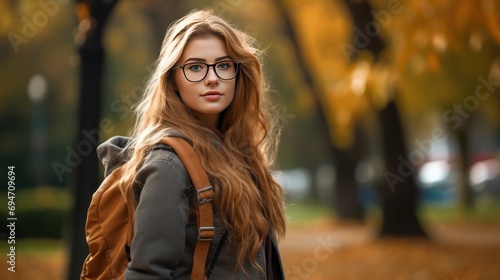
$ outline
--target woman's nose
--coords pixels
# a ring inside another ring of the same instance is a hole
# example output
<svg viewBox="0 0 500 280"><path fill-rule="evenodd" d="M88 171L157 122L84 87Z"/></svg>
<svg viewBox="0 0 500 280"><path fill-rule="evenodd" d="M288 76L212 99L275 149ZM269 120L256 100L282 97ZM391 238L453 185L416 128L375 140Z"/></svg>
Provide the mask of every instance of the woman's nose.
<svg viewBox="0 0 500 280"><path fill-rule="evenodd" d="M219 82L219 78L216 73L215 70L215 66L211 66L213 67L208 67L208 72L206 77L205 80L208 83L217 83Z"/></svg>

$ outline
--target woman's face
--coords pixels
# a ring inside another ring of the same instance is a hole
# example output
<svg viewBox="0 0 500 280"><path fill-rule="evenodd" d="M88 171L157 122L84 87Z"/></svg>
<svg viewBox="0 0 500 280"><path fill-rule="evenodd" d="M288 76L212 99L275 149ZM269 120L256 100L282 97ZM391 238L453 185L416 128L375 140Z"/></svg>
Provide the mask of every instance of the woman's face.
<svg viewBox="0 0 500 280"><path fill-rule="evenodd" d="M218 37L211 35L210 36L196 37L190 40L186 46L181 57L176 65L186 65L184 69L187 79L181 68L175 70L175 77L176 87L184 104L189 108L197 119L210 125L216 127L218 123L220 114L229 106L233 99L235 90L235 78L227 80L222 79L214 72L217 67L217 73L224 78L231 77L231 73L235 71L234 67L238 66L231 63L221 63L212 67L208 67L208 72L204 78L199 81L192 82L186 79L196 80L201 78L206 71L207 66L202 63L211 64L232 60L228 53L224 42Z"/></svg>

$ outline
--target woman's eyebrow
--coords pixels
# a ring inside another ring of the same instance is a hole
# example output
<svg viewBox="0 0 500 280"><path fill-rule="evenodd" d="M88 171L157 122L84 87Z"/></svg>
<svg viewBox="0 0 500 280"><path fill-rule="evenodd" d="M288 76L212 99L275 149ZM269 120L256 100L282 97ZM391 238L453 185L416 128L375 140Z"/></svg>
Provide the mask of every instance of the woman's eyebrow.
<svg viewBox="0 0 500 280"><path fill-rule="evenodd" d="M188 63L189 61L198 62L207 62L207 60L203 58L192 57L185 60L184 63ZM227 59L232 59L231 56L227 55L225 56L219 57L215 59L216 62L219 61Z"/></svg>
<svg viewBox="0 0 500 280"><path fill-rule="evenodd" d="M232 57L228 55L221 57L215 59L215 61L219 61L227 59L232 59Z"/></svg>

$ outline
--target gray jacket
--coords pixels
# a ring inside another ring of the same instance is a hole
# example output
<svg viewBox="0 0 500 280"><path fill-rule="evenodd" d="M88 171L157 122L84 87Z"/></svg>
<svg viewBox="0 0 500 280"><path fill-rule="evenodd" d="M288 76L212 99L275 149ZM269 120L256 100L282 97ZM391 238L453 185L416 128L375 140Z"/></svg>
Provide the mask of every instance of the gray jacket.
<svg viewBox="0 0 500 280"><path fill-rule="evenodd" d="M168 146L161 144L151 151L136 176L133 188L138 203L135 216L134 235L131 246L131 259L125 272L125 279L130 280L163 279L189 280L192 267L194 250L197 240L197 230L196 217L192 208L195 193L186 170L178 156ZM210 278L227 280L238 279L266 279L266 275L251 265L248 259L243 263L248 275L244 273L242 269L235 266L236 260L237 245L231 243L228 238L224 244ZM117 136L112 138L98 147L98 154L105 168L105 176L109 174L127 160L122 152L129 138ZM211 244L207 260L207 267L219 242L226 229L220 214L214 208L214 225L216 229L216 234ZM257 255L257 262L266 270L266 263L263 245Z"/></svg>

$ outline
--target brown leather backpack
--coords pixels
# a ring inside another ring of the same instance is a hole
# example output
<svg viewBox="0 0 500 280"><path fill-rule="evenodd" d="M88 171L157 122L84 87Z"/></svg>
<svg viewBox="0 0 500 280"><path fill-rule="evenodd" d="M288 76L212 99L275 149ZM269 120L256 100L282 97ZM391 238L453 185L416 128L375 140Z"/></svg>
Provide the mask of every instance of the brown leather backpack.
<svg viewBox="0 0 500 280"><path fill-rule="evenodd" d="M109 174L94 194L87 213L86 232L86 239L90 252L84 263L80 280L105 280L122 279L129 260L129 250L133 235L133 224L136 205L135 199L131 191L123 185L118 184L118 179L121 175L122 169L119 167ZM184 139L172 137L165 137L161 142L173 148L183 163L197 192L198 205L196 210L197 224L199 231L198 241L195 248L191 280L208 279L205 275L205 264L209 248L215 232L213 225L213 213L211 200L214 195L213 189L209 182L208 177L192 147Z"/></svg>

